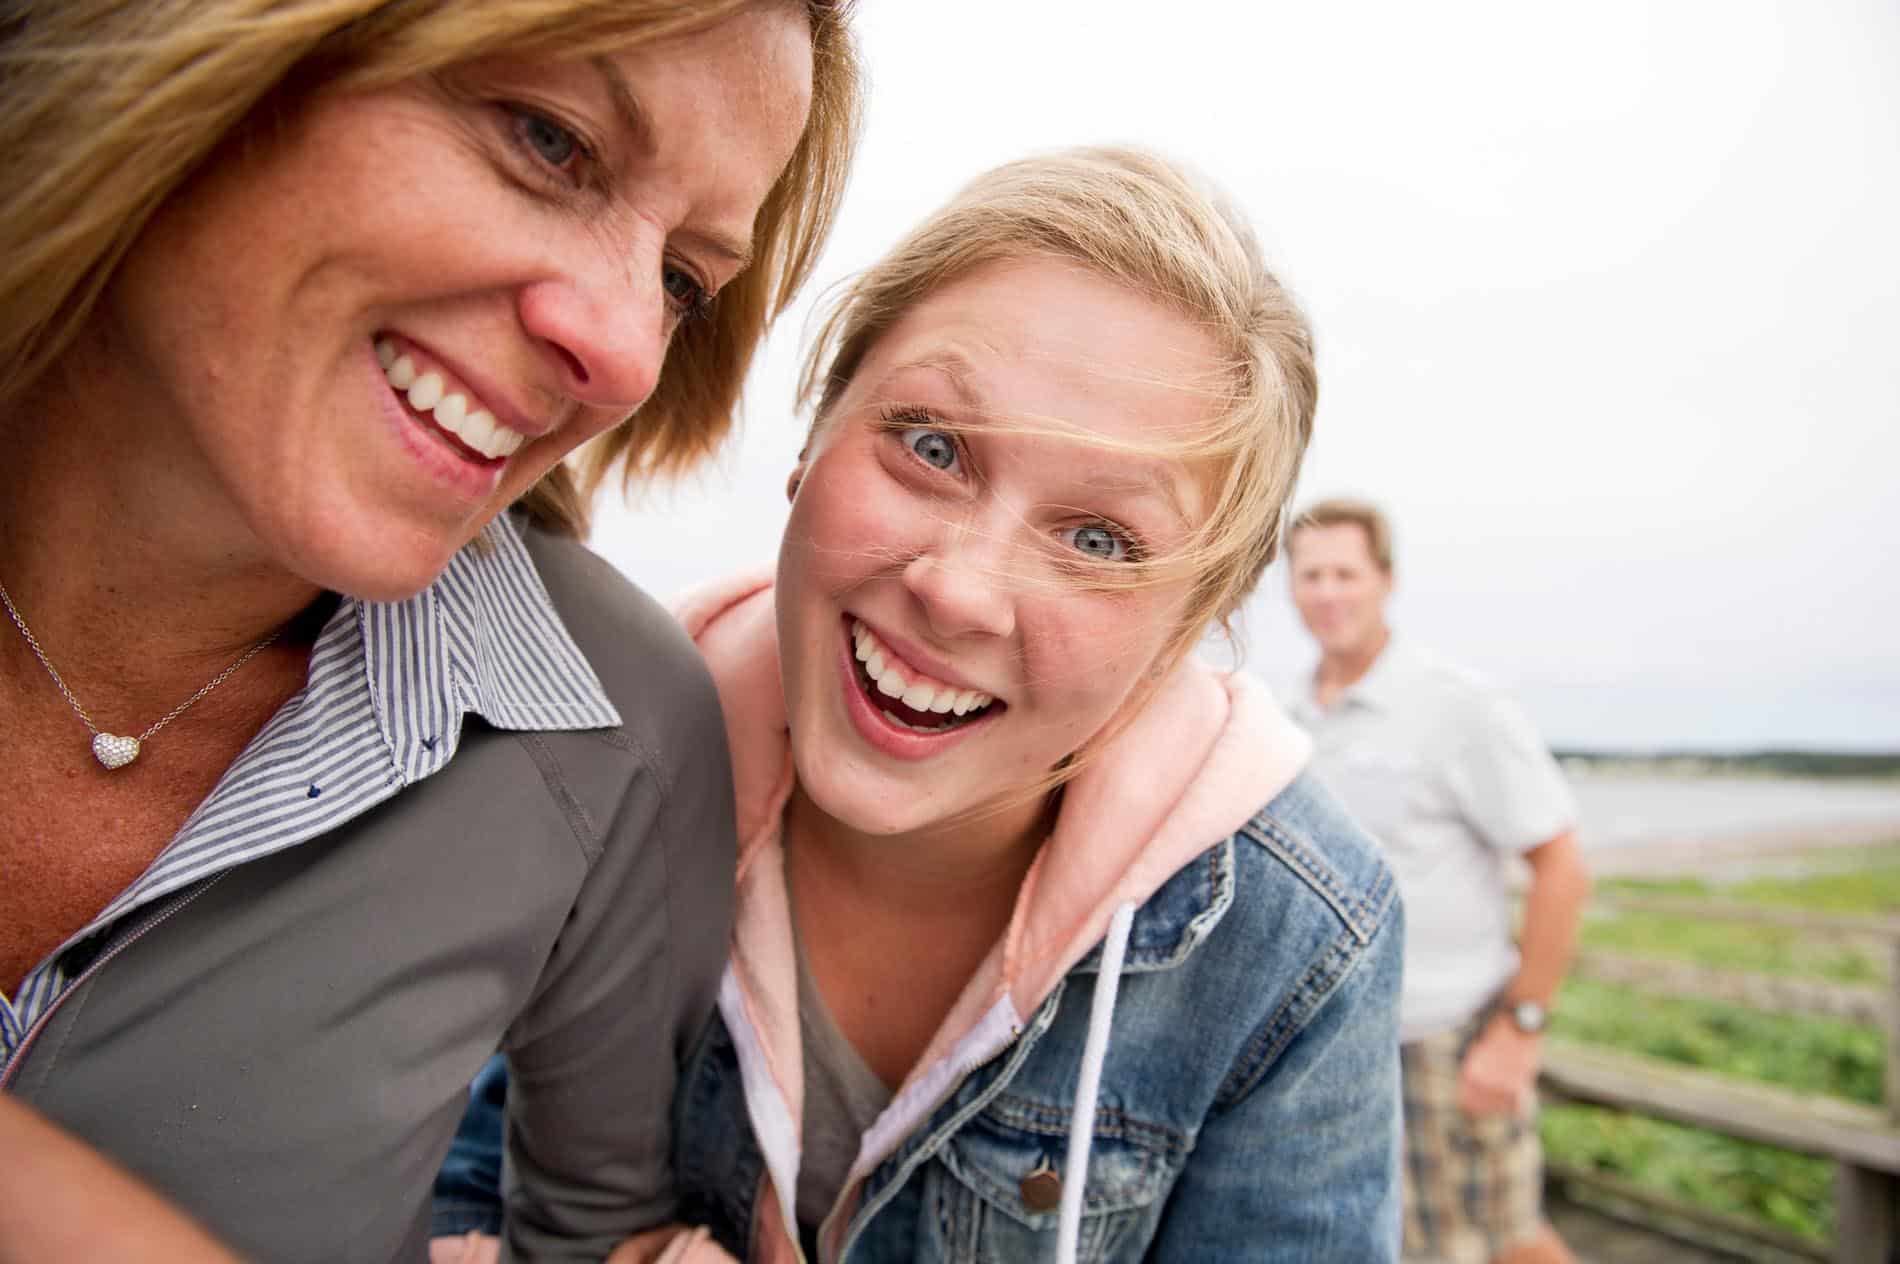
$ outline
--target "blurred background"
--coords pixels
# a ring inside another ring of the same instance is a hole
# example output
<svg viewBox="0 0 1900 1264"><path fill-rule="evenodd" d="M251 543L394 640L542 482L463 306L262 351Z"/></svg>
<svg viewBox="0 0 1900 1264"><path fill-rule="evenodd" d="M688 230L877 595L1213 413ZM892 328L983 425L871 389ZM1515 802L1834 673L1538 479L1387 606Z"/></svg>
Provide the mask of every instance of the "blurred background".
<svg viewBox="0 0 1900 1264"><path fill-rule="evenodd" d="M874 0L861 6L861 39L872 77L867 131L844 214L815 285L776 333L749 389L740 437L715 467L627 508L604 502L593 543L629 575L660 594L771 555L785 510L782 487L803 430L790 399L808 311L825 284L865 265L978 170L1040 148L1108 140L1150 144L1203 169L1247 209L1278 271L1309 309L1321 340L1322 406L1299 497L1356 493L1386 504L1398 525L1398 627L1512 686L1559 748L1900 751L1900 569L1890 561L1900 504L1900 6L1889 0L1794 3L1614 0L1589 6L1330 4L964 2L950 8ZM1277 564L1248 613L1248 666L1276 681L1310 660Z"/></svg>

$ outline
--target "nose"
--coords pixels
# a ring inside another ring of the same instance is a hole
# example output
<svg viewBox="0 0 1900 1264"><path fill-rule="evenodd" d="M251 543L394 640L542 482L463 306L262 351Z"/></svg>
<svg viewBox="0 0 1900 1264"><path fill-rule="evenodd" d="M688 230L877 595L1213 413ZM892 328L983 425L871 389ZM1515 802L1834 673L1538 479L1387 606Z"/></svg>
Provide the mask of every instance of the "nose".
<svg viewBox="0 0 1900 1264"><path fill-rule="evenodd" d="M656 387L669 343L671 324L662 287L665 241L644 230L629 252L625 238L587 235L567 250L548 276L522 289L517 304L523 327L546 348L556 368L560 392L585 404L631 413Z"/></svg>
<svg viewBox="0 0 1900 1264"><path fill-rule="evenodd" d="M1014 631L1016 587L1006 572L1007 552L1000 539L985 540L969 526L947 523L941 539L906 563L902 581L921 606L933 631L946 640L979 636L1005 637Z"/></svg>

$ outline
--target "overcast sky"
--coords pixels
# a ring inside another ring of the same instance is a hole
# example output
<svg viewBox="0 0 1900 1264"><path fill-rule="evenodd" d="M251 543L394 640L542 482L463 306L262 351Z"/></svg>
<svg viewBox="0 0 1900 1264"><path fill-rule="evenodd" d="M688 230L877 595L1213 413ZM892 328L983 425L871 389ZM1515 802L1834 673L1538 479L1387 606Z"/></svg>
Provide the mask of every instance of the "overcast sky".
<svg viewBox="0 0 1900 1264"><path fill-rule="evenodd" d="M1037 149L1104 140L1151 144L1200 167L1246 207L1279 272L1307 306L1321 341L1322 404L1300 498L1350 491L1387 504L1398 523L1400 588L1393 619L1404 632L1513 686L1553 742L1572 745L1900 747L1900 493L1900 7L1891 0L1620 0L1562 7L1513 3L1104 3L864 0L859 30L873 79L865 144L816 289L868 262L978 170ZM781 324L751 384L741 437L716 467L630 511L603 504L593 545L659 594L772 555L784 516L782 486L803 426L789 406L806 307ZM1277 564L1248 612L1248 666L1275 683L1311 659Z"/></svg>

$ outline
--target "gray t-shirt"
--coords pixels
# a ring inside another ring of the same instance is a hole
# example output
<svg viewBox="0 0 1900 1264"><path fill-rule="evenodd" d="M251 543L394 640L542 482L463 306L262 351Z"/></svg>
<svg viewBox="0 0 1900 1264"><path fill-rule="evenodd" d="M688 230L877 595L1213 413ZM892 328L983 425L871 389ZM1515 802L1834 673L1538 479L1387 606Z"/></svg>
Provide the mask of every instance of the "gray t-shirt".
<svg viewBox="0 0 1900 1264"><path fill-rule="evenodd" d="M795 1211L808 1259L816 1259L814 1236L843 1187L865 1132L889 1104L893 1094L835 1025L812 976L802 940L795 932L800 1020L803 1049L805 1099Z"/></svg>

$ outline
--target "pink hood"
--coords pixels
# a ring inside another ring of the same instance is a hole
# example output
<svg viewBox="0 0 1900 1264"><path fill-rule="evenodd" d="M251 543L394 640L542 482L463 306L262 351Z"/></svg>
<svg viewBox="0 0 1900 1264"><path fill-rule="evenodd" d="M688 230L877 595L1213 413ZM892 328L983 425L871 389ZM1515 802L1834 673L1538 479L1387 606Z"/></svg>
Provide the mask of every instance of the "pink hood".
<svg viewBox="0 0 1900 1264"><path fill-rule="evenodd" d="M1101 941L1118 906L1141 903L1194 857L1239 828L1296 777L1310 753L1310 742L1253 679L1190 660L1170 675L1138 718L1068 786L1054 832L1025 879L1008 929L970 981L885 1113L866 1136L843 1205L861 1177L893 1149L971 1069L1005 1047L1070 968ZM754 574L700 590L679 605L679 617L707 660L720 693L734 765L739 847L735 935L719 1005L740 1056L751 1117L790 1234L803 1100L794 945L782 869L780 823L794 781L769 575ZM794 1232L788 1241L757 1244L759 1260L796 1259Z"/></svg>

